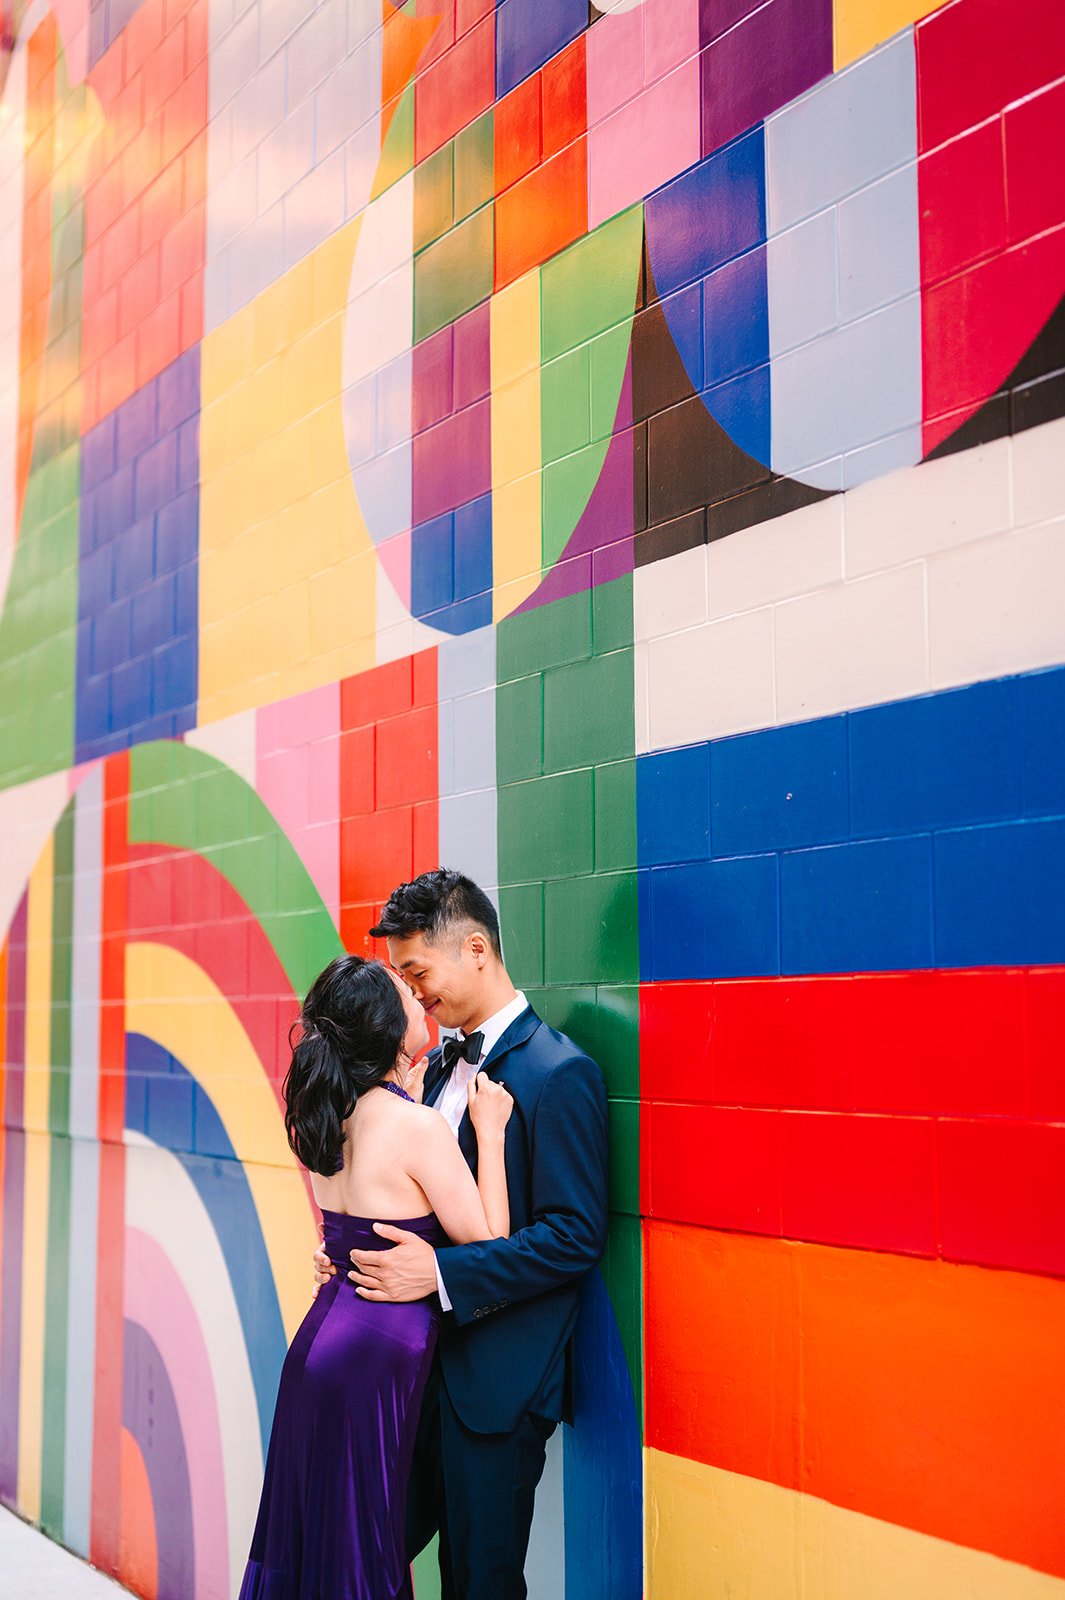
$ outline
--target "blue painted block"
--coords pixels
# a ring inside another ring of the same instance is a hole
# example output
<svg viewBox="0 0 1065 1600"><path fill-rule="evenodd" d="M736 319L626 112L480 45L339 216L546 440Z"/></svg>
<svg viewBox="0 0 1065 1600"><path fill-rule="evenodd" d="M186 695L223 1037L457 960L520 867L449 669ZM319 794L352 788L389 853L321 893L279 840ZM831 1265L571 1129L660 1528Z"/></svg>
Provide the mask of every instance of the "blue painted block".
<svg viewBox="0 0 1065 1600"><path fill-rule="evenodd" d="M636 764L638 861L641 866L667 865L705 859L709 856L710 814L710 747L706 743L640 757Z"/></svg>
<svg viewBox="0 0 1065 1600"><path fill-rule="evenodd" d="M200 401L201 346L197 343L181 355L162 372L155 381L158 397L158 413L157 428L160 435L174 432L191 419L198 417Z"/></svg>
<svg viewBox="0 0 1065 1600"><path fill-rule="evenodd" d="M1026 821L946 832L935 837L935 934L937 963L944 966L1055 964L1065 961L1065 819Z"/></svg>
<svg viewBox="0 0 1065 1600"><path fill-rule="evenodd" d="M175 1151L191 1152L193 1148L193 1084L187 1074L168 1076L159 1075L147 1079L147 1134L153 1141Z"/></svg>
<svg viewBox="0 0 1065 1600"><path fill-rule="evenodd" d="M177 636L188 635L195 636L198 625L198 565L194 562L189 562L178 569L174 575L175 592L174 609L174 631Z"/></svg>
<svg viewBox="0 0 1065 1600"><path fill-rule="evenodd" d="M123 598L105 607L90 619L90 647L86 670L93 675L102 674L131 659L131 608L129 600Z"/></svg>
<svg viewBox="0 0 1065 1600"><path fill-rule="evenodd" d="M177 439L175 433L161 435L151 446L138 456L134 465L135 511L138 518L147 518L177 496Z"/></svg>
<svg viewBox="0 0 1065 1600"><path fill-rule="evenodd" d="M710 747L711 840L714 857L789 850L841 841L848 837L847 728L842 716L714 741Z"/></svg>
<svg viewBox="0 0 1065 1600"><path fill-rule="evenodd" d="M431 616L431 625L456 636L473 632L492 623L492 596L491 591L468 599L456 602Z"/></svg>
<svg viewBox="0 0 1065 1600"><path fill-rule="evenodd" d="M787 853L781 857L781 963L785 974L879 971L926 968L932 964L931 841L927 838L908 838L844 844Z"/></svg>
<svg viewBox="0 0 1065 1600"><path fill-rule="evenodd" d="M112 413L83 436L81 444L80 466L81 470L81 489L83 497L113 473L116 467L115 448L115 415Z"/></svg>
<svg viewBox="0 0 1065 1600"><path fill-rule="evenodd" d="M427 617L451 604L454 599L454 520L451 512L416 527L412 531L411 572L412 585L411 606L413 614L418 617Z"/></svg>
<svg viewBox="0 0 1065 1600"><path fill-rule="evenodd" d="M79 615L83 618L90 618L110 603L113 591L114 550L108 542L96 548L88 550L79 564Z"/></svg>
<svg viewBox="0 0 1065 1600"><path fill-rule="evenodd" d="M1065 813L1065 669L1057 668L1050 671L1028 674L1017 680L1020 703L1021 740L1021 761L1024 813L1029 816Z"/></svg>
<svg viewBox="0 0 1065 1600"><path fill-rule="evenodd" d="M682 359L693 389L697 391L703 387L704 360L703 347L703 315L702 282L698 280L660 301L660 308L664 314L671 337Z"/></svg>
<svg viewBox="0 0 1065 1600"><path fill-rule="evenodd" d="M492 501L490 493L456 509L454 519L454 597L457 602L491 591L492 586Z"/></svg>
<svg viewBox="0 0 1065 1600"><path fill-rule="evenodd" d="M146 722L151 715L151 681L142 661L118 663L111 671L112 696L111 705L113 727L107 731L113 735L121 734L125 735L120 744L128 743L140 724Z"/></svg>
<svg viewBox="0 0 1065 1600"><path fill-rule="evenodd" d="M182 492L158 511L155 520L155 556L154 569L157 574L173 573L195 556L197 545L198 517L198 492L194 490Z"/></svg>
<svg viewBox="0 0 1065 1600"><path fill-rule="evenodd" d="M116 595L131 596L152 582L155 565L154 542L154 520L149 516L115 534L111 542L114 554L114 587Z"/></svg>
<svg viewBox="0 0 1065 1600"><path fill-rule="evenodd" d="M496 94L501 98L581 34L588 25L589 15L586 0L498 0L496 16Z"/></svg>
<svg viewBox="0 0 1065 1600"><path fill-rule="evenodd" d="M157 387L154 380L129 397L114 414L116 423L116 451L117 463L121 465L132 462L153 443L157 436Z"/></svg>
<svg viewBox="0 0 1065 1600"><path fill-rule="evenodd" d="M167 576L133 597L131 609L131 653L134 657L147 655L162 642L171 638L174 631L174 578Z"/></svg>
<svg viewBox="0 0 1065 1600"><path fill-rule="evenodd" d="M760 245L713 271L703 282L703 327L705 385L712 387L738 374L764 365L769 358L768 292L765 247Z"/></svg>
<svg viewBox="0 0 1065 1600"><path fill-rule="evenodd" d="M186 712L187 720L178 718L184 727L195 726L196 674L196 640L192 636L173 640L155 651L151 659L151 708L154 716Z"/></svg>
<svg viewBox="0 0 1065 1600"><path fill-rule="evenodd" d="M708 276L722 266L765 243L766 231L764 137L760 126L707 157L646 201L645 212L648 254L659 295L664 298L685 284Z"/></svg>
<svg viewBox="0 0 1065 1600"><path fill-rule="evenodd" d="M194 1084L193 1100L194 1149L198 1155L219 1159L236 1160L233 1148L222 1122L212 1102L200 1085Z"/></svg>
<svg viewBox="0 0 1065 1600"><path fill-rule="evenodd" d="M178 430L178 488L181 493L195 489L199 482L199 438L200 420L198 416L191 419Z"/></svg>
<svg viewBox="0 0 1065 1600"><path fill-rule="evenodd" d="M777 857L756 856L652 870L650 874L651 961L653 979L660 980L774 975L779 969Z"/></svg>
<svg viewBox="0 0 1065 1600"><path fill-rule="evenodd" d="M931 831L983 821L1013 818L1020 814L1020 775L1018 763L1018 694L1015 680L1006 679L853 712L849 718L852 829L854 838Z"/></svg>
<svg viewBox="0 0 1065 1600"><path fill-rule="evenodd" d="M91 518L89 522L90 548L98 547L129 526L133 519L133 470L131 464L124 464L89 495L89 506L83 506L81 523L83 539L86 531L86 513L91 506Z"/></svg>
<svg viewBox="0 0 1065 1600"><path fill-rule="evenodd" d="M748 372L743 373L705 392L703 398L708 411L736 444L752 458L767 465L770 458L771 424L771 390L769 365L765 365Z"/></svg>

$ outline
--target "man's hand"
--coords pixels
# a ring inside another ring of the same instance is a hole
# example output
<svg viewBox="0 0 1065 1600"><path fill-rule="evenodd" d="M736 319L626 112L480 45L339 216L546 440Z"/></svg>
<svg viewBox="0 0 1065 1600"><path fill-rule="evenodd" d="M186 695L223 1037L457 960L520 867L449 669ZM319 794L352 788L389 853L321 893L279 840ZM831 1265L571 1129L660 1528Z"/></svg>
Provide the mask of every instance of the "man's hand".
<svg viewBox="0 0 1065 1600"><path fill-rule="evenodd" d="M351 1250L350 1254L355 1268L347 1276L357 1287L357 1293L365 1299L392 1302L410 1302L422 1299L433 1293L437 1287L434 1249L417 1234L404 1231L383 1223L376 1223L373 1229L379 1236L394 1241L394 1248L382 1251Z"/></svg>
<svg viewBox="0 0 1065 1600"><path fill-rule="evenodd" d="M314 1253L312 1259L314 1267L315 1286L312 1292L312 1298L316 1298L320 1286L328 1282L337 1270L324 1249L324 1245L320 1245ZM317 1226L320 1239L324 1238L324 1228L320 1222Z"/></svg>

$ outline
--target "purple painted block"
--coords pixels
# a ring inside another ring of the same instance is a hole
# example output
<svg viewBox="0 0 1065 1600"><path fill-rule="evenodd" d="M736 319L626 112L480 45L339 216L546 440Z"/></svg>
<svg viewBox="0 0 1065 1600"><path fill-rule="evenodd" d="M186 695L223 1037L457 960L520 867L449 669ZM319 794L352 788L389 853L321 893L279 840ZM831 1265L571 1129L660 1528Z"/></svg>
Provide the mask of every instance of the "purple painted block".
<svg viewBox="0 0 1065 1600"><path fill-rule="evenodd" d="M134 469L135 483L135 510L138 518L147 517L175 498L177 491L177 437L175 433L168 433L159 438L137 458Z"/></svg>
<svg viewBox="0 0 1065 1600"><path fill-rule="evenodd" d="M416 435L413 442L413 519L416 524L429 521L488 492L491 485L491 445L490 402L486 399L466 408L427 431Z"/></svg>
<svg viewBox="0 0 1065 1600"><path fill-rule="evenodd" d="M178 429L192 418L198 417L200 406L200 346L196 343L162 371L154 382L158 395L158 433L164 434Z"/></svg>
<svg viewBox="0 0 1065 1600"><path fill-rule="evenodd" d="M700 46L704 46L723 34L764 4L766 0L700 0L699 8Z"/></svg>
<svg viewBox="0 0 1065 1600"><path fill-rule="evenodd" d="M490 353L490 302L485 301L454 323L454 408L458 410L489 395L491 384Z"/></svg>
<svg viewBox="0 0 1065 1600"><path fill-rule="evenodd" d="M127 1318L124 1323L122 1422L139 1446L148 1474L153 1505L166 1508L166 1514L156 1519L158 1550L159 1600L175 1600L194 1591L194 1552L190 1480L183 1435L169 1375L155 1343L142 1325Z"/></svg>
<svg viewBox="0 0 1065 1600"><path fill-rule="evenodd" d="M130 525L133 517L133 468L127 463L104 481L87 497L83 498L81 512L82 550L96 548L109 541Z"/></svg>
<svg viewBox="0 0 1065 1600"><path fill-rule="evenodd" d="M81 483L83 496L111 476L115 469L115 414L111 413L83 437L81 445Z"/></svg>
<svg viewBox="0 0 1065 1600"><path fill-rule="evenodd" d="M130 396L113 415L116 423L117 443L117 463L121 465L132 461L154 441L158 432L156 416L157 406L157 391L155 382L151 382Z"/></svg>
<svg viewBox="0 0 1065 1600"><path fill-rule="evenodd" d="M832 0L770 0L707 47L701 53L702 150L705 157L833 72Z"/></svg>
<svg viewBox="0 0 1065 1600"><path fill-rule="evenodd" d="M451 414L453 409L453 339L452 326L448 325L414 347L413 353L412 406L412 425L415 434L433 426Z"/></svg>
<svg viewBox="0 0 1065 1600"><path fill-rule="evenodd" d="M198 488L199 479L199 440L200 420L198 414L182 425L178 432L178 488L181 493Z"/></svg>

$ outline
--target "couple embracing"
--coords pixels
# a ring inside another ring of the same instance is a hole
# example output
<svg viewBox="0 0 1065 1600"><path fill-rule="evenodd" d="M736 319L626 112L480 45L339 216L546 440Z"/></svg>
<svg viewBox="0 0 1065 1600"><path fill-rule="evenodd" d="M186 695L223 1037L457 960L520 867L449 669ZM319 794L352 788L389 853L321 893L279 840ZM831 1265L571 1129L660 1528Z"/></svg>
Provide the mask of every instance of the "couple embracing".
<svg viewBox="0 0 1065 1600"><path fill-rule="evenodd" d="M290 1145L307 1169L323 1219L323 1244L315 1256L316 1298L297 1332L283 1365L259 1512L239 1600L402 1600L412 1594L408 1563L438 1534L443 1600L510 1600L527 1595L523 1572L536 1493L551 1433L570 1415L570 1350L582 1281L603 1255L606 1233L607 1097L598 1067L577 1045L542 1022L505 972L495 909L486 894L463 875L439 869L394 890L372 935L387 940L389 964L343 955L321 973L303 1003L284 1096ZM427 1016L457 1034L427 1056Z"/></svg>

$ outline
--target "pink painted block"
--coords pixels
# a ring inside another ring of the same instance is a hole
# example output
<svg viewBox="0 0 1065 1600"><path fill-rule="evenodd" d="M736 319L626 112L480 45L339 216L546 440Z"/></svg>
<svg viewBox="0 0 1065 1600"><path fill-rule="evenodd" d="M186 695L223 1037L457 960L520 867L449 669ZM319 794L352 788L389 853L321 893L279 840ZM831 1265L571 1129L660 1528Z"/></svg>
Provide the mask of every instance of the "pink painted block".
<svg viewBox="0 0 1065 1600"><path fill-rule="evenodd" d="M288 837L308 826L311 819L306 758L306 749L298 747L291 747L260 756L257 762L257 791Z"/></svg>
<svg viewBox="0 0 1065 1600"><path fill-rule="evenodd" d="M340 830L339 821L312 826L304 830L292 840L324 903L335 921L339 919L340 901Z"/></svg>
<svg viewBox="0 0 1065 1600"><path fill-rule="evenodd" d="M278 704L278 744L280 748L288 748L339 735L340 727L340 698L338 684L332 683L287 699Z"/></svg>
<svg viewBox="0 0 1065 1600"><path fill-rule="evenodd" d="M639 97L589 133L589 228L594 228L689 167L700 158L701 113L698 57L693 57L674 72L640 93Z"/></svg>
<svg viewBox="0 0 1065 1600"><path fill-rule="evenodd" d="M649 85L664 77L674 69L697 56L700 45L698 0L648 0L641 12L644 18L644 82Z"/></svg>
<svg viewBox="0 0 1065 1600"><path fill-rule="evenodd" d="M644 6L633 10L609 14L599 19L586 36L587 112L589 129L595 127L637 96L644 87Z"/></svg>
<svg viewBox="0 0 1065 1600"><path fill-rule="evenodd" d="M411 606L411 531L408 530L385 541L377 547L378 558L384 571L400 599L409 611Z"/></svg>

